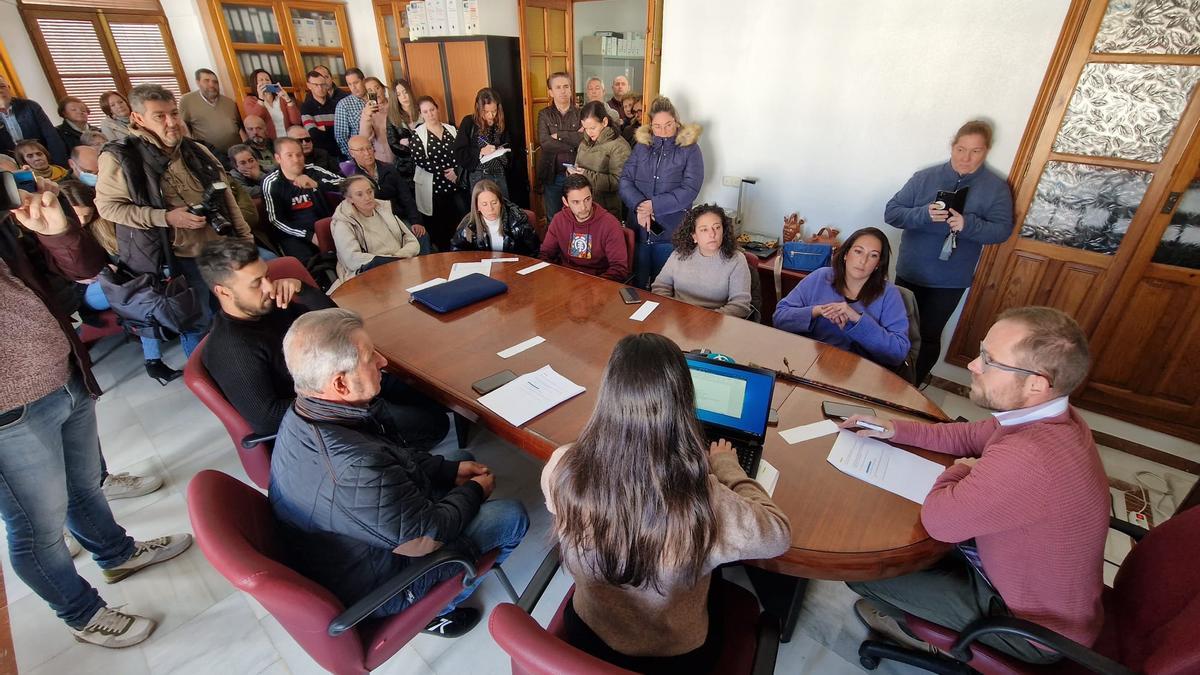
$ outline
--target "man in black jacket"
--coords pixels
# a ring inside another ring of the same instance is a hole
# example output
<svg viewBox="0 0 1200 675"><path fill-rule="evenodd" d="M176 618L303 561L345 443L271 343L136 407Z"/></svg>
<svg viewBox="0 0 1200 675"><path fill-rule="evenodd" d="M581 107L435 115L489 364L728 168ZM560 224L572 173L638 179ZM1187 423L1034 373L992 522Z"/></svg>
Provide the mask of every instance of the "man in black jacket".
<svg viewBox="0 0 1200 675"><path fill-rule="evenodd" d="M295 397L294 383L284 361L282 347L284 336L295 320L309 311L335 307L334 303L317 288L305 285L296 279L272 279L254 244L237 240L220 240L205 248L198 259L201 273L222 307L215 317L203 355L205 366L228 400L260 435L274 434ZM429 449L445 438L450 426L445 409L413 391L396 378L387 376L383 396L388 404L385 410L399 438L407 447Z"/></svg>
<svg viewBox="0 0 1200 675"><path fill-rule="evenodd" d="M0 75L0 152L12 154L17 143L22 140L36 140L49 150L51 163L60 166L66 166L68 158L66 147L57 131L39 104L30 100L13 97L10 85L4 77Z"/></svg>
<svg viewBox="0 0 1200 675"><path fill-rule="evenodd" d="M264 179L262 185L263 197L268 219L279 232L278 240L283 253L305 262L318 252L315 231L315 221L332 216L333 211L325 197L324 192L337 192L340 188L342 177L306 162L301 145L293 139L285 137L276 139L274 156L279 167Z"/></svg>
<svg viewBox="0 0 1200 675"><path fill-rule="evenodd" d="M515 500L488 501L496 482L489 468L469 459L456 462L439 455L416 452L393 440L387 417L379 414L376 400L381 388L380 370L387 361L377 352L358 315L342 308L313 311L297 319L284 339L283 352L296 386L297 401L285 415L273 450L269 494L274 513L291 533L287 540L297 569L329 589L346 604L353 603L407 567L410 558L424 556L450 543L475 555L497 550L496 565L502 562L521 541L529 525L523 504ZM478 577L447 605L439 617L428 625L425 632L449 638L463 634L479 621L479 610L457 606L479 585ZM398 613L426 594L436 583L458 573L446 565L423 576L405 592L390 600L374 614L379 617Z"/></svg>

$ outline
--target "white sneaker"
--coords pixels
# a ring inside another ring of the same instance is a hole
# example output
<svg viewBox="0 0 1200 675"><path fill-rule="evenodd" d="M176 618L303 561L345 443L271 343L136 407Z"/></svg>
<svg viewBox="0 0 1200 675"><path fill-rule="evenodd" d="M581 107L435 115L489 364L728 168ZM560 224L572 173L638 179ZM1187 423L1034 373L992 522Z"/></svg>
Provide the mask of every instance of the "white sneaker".
<svg viewBox="0 0 1200 675"><path fill-rule="evenodd" d="M184 533L166 536L143 542L135 542L135 551L132 557L123 563L113 568L103 570L103 575L107 583L116 583L144 568L170 559L177 556L187 550L192 542L192 535Z"/></svg>
<svg viewBox="0 0 1200 675"><path fill-rule="evenodd" d="M162 479L156 476L136 476L123 472L108 475L103 483L102 490L107 500L112 500L139 497L154 492L162 486Z"/></svg>
<svg viewBox="0 0 1200 675"><path fill-rule="evenodd" d="M64 540L70 555L73 558L82 552L82 547L76 538L68 531L64 529Z"/></svg>
<svg viewBox="0 0 1200 675"><path fill-rule="evenodd" d="M157 626L153 620L143 617L123 613L107 607L103 607L97 611L83 629L71 631L77 641L114 649L132 646L144 641Z"/></svg>

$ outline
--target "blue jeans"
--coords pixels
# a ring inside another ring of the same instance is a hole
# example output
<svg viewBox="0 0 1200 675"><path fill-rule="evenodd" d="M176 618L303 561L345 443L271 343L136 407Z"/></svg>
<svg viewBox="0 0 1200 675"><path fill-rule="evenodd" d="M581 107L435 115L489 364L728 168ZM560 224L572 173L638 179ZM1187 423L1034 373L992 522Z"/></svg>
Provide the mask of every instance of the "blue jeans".
<svg viewBox="0 0 1200 675"><path fill-rule="evenodd" d="M83 628L98 609L107 605L94 588L78 574L63 539L63 523L104 570L127 561L134 554L134 540L116 523L101 489L101 459L94 404L78 373L73 373L67 385L25 406L4 413L0 425L0 509L6 525L10 558L17 575L73 629Z"/></svg>
<svg viewBox="0 0 1200 675"><path fill-rule="evenodd" d="M203 317L200 323L191 330L180 334L180 341L185 357L189 357L199 343L207 333L212 316L219 307L218 303L200 274L195 258L176 257L176 260L190 287L197 290L198 295L203 311Z"/></svg>
<svg viewBox="0 0 1200 675"><path fill-rule="evenodd" d="M86 285L84 296L84 302L89 308L99 311L107 310L112 307L103 292L101 285L97 282ZM147 337L140 337L145 360L161 359L161 348L159 339Z"/></svg>
<svg viewBox="0 0 1200 675"><path fill-rule="evenodd" d="M661 240L653 242L649 241L650 233L643 227L637 225L635 220L633 227L636 235L635 242L635 252L633 264L637 287L643 289L649 289L651 283L661 270L673 250L669 235L665 241Z"/></svg>
<svg viewBox="0 0 1200 675"><path fill-rule="evenodd" d="M560 174L555 176L553 181L544 185L543 190L544 209L546 216L546 222L549 223L553 218L563 207L562 199L564 195L563 188L566 178L566 174Z"/></svg>

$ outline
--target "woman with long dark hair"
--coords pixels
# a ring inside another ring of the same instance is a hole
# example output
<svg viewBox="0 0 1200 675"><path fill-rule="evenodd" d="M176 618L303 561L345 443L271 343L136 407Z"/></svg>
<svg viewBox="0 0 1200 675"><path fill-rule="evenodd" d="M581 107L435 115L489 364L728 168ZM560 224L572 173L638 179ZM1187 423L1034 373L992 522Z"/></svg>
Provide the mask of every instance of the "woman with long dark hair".
<svg viewBox="0 0 1200 675"><path fill-rule="evenodd" d="M413 131L420 122L420 115L417 103L410 84L406 79L396 79L393 85L393 96L389 99L387 111L387 142L395 158L394 166L403 178L411 182L414 178L416 165L413 160Z"/></svg>
<svg viewBox="0 0 1200 675"><path fill-rule="evenodd" d="M744 255L737 247L732 221L722 208L715 204L702 204L689 210L673 239L674 249L650 288L654 293L744 319L751 314L751 273Z"/></svg>
<svg viewBox="0 0 1200 675"><path fill-rule="evenodd" d="M708 595L713 569L724 563L747 559L771 558L783 553L791 543L789 521L758 483L746 477L729 442L707 443L695 416L694 388L685 358L675 343L659 334L637 334L619 340L606 367L595 410L576 443L557 449L544 469L541 481L566 569L573 575L577 587L565 615L569 643L618 666L640 672L703 671L711 667L721 610L709 606Z"/></svg>
<svg viewBox="0 0 1200 675"><path fill-rule="evenodd" d="M485 178L476 183L472 190L471 209L463 218L451 242L452 250L475 250L511 252L531 256L538 256L540 244L537 234L523 209L503 197L500 187L493 181Z"/></svg>
<svg viewBox="0 0 1200 675"><path fill-rule="evenodd" d="M808 275L778 305L773 318L773 327L803 335L861 355L887 367L896 367L904 362L910 347L907 312L899 291L887 278L890 260L890 243L879 228L869 227L854 231L834 253L830 267L823 267Z"/></svg>
<svg viewBox="0 0 1200 675"><path fill-rule="evenodd" d="M584 136L577 149L574 167L567 167L567 174L581 174L587 177L592 187L593 199L620 220L624 206L618 191L623 168L631 153L630 145L620 136L616 127L612 126L606 105L598 101L591 101L583 106L580 112L581 125Z"/></svg>
<svg viewBox="0 0 1200 675"><path fill-rule="evenodd" d="M511 141L499 95L493 88L483 88L478 91L475 100L474 112L462 118L454 148L458 164L462 166L471 187L481 180L488 179L498 184L504 198L509 198L506 174L510 154L506 154L486 162L480 161L502 147L507 147Z"/></svg>

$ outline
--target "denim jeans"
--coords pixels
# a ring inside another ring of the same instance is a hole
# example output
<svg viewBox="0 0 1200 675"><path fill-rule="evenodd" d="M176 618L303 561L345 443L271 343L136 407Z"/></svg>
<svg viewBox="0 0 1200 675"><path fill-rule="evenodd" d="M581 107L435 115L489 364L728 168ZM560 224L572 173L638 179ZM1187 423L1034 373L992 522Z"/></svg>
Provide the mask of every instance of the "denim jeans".
<svg viewBox="0 0 1200 675"><path fill-rule="evenodd" d="M553 181L545 184L543 187L543 193L544 209L547 223L551 222L553 218L563 207L562 199L564 195L563 188L566 178L566 174L560 174L555 176Z"/></svg>
<svg viewBox="0 0 1200 675"><path fill-rule="evenodd" d="M191 330L183 332L180 336L181 346L184 352L185 357L189 357L208 331L211 318L219 308L216 298L211 292L200 274L195 258L176 257L176 260L190 287L197 290L199 299L203 310L203 317L200 323Z"/></svg>
<svg viewBox="0 0 1200 675"><path fill-rule="evenodd" d="M78 574L63 539L63 523L104 570L126 562L134 554L134 541L115 520L101 489L101 458L94 405L79 374L74 372L66 385L27 405L9 412L15 419L0 421L0 512L5 520L11 562L19 577L54 610L59 618L75 629L84 627L95 612L106 604L95 589Z"/></svg>
<svg viewBox="0 0 1200 675"><path fill-rule="evenodd" d="M669 237L664 241L650 241L650 234L645 228L637 225L635 220L633 227L635 232L635 252L632 264L636 279L636 287L649 290L652 281L656 278L673 250L673 246Z"/></svg>

